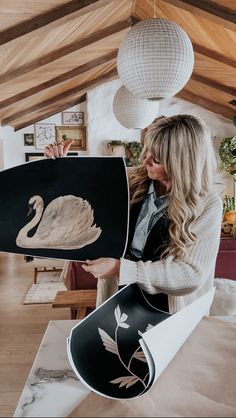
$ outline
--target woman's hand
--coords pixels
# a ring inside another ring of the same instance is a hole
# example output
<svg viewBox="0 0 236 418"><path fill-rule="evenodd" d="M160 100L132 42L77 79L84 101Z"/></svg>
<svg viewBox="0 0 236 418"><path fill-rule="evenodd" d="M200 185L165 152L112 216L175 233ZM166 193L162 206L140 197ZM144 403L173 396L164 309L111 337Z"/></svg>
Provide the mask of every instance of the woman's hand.
<svg viewBox="0 0 236 418"><path fill-rule="evenodd" d="M120 260L112 258L98 258L100 259L90 260L86 260L87 265L83 264L82 266L85 271L89 272L96 278L102 278L104 279L112 277L119 275L120 265Z"/></svg>
<svg viewBox="0 0 236 418"><path fill-rule="evenodd" d="M70 139L68 139L63 142L55 143L47 145L44 150L44 155L46 158L50 158L55 159L57 158L66 156L69 149L74 140Z"/></svg>

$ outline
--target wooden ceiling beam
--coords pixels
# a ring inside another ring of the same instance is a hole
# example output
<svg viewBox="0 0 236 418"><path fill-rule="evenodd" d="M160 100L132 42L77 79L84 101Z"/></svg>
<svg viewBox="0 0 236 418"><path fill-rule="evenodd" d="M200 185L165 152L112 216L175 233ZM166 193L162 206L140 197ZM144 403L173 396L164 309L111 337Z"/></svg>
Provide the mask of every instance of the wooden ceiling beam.
<svg viewBox="0 0 236 418"><path fill-rule="evenodd" d="M234 98L236 95L236 88L230 87L214 80L201 75L200 74L192 73L191 78L191 79L218 90L223 91L221 92L227 93L233 96Z"/></svg>
<svg viewBox="0 0 236 418"><path fill-rule="evenodd" d="M196 14L223 26L231 30L236 31L236 14L235 10L229 8L216 3L210 0L165 0L166 2L183 9L193 14Z"/></svg>
<svg viewBox="0 0 236 418"><path fill-rule="evenodd" d="M46 54L30 62L25 64L20 67L10 70L0 76L0 84L11 81L13 79L23 75L50 63L65 56L89 45L119 32L132 26L138 22L135 18L129 18L122 21L116 23L104 29L99 30L89 35L70 44L57 49Z"/></svg>
<svg viewBox="0 0 236 418"><path fill-rule="evenodd" d="M71 79L100 65L108 62L113 59L117 57L118 49L117 49L108 53L75 68L69 71L31 88L27 90L10 97L0 102L0 110L12 104L16 103L29 97L58 84L66 81Z"/></svg>
<svg viewBox="0 0 236 418"><path fill-rule="evenodd" d="M86 101L87 99L87 93L84 93L84 94L75 99L71 100L63 105L57 108L55 108L49 112L45 112L37 117L29 120L26 122L19 124L14 127L14 131L17 131L38 122L55 115L55 114L77 105Z"/></svg>
<svg viewBox="0 0 236 418"><path fill-rule="evenodd" d="M32 18L21 22L4 30L0 31L0 45L5 44L13 40L32 32L67 16L68 18L72 13L79 12L77 17L95 10L112 1L110 0L72 0L62 5L58 6ZM57 23L60 24L61 22Z"/></svg>
<svg viewBox="0 0 236 418"><path fill-rule="evenodd" d="M236 68L236 60L223 54L218 52L199 44L193 42L192 44L193 46L194 51L213 59L222 63L233 67Z"/></svg>
<svg viewBox="0 0 236 418"><path fill-rule="evenodd" d="M48 106L56 103L57 101L62 100L75 94L96 86L110 80L110 79L118 77L117 69L113 67L113 69L109 71L104 75L98 78L92 79L65 91L64 92L51 97L50 98L15 113L1 120L1 126L5 126L22 117L29 114Z"/></svg>
<svg viewBox="0 0 236 418"><path fill-rule="evenodd" d="M199 106L214 113L218 114L228 119L231 119L235 113L235 112L236 111L231 108L217 103L190 92L186 90L182 90L178 93L177 93L176 97L191 103Z"/></svg>

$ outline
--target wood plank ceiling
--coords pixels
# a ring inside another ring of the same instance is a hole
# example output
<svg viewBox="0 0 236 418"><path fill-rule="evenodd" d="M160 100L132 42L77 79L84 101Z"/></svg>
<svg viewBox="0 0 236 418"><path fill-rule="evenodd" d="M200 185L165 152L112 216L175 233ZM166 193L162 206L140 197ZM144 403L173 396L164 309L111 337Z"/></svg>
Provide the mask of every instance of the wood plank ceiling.
<svg viewBox="0 0 236 418"><path fill-rule="evenodd" d="M0 106L0 118L2 126L10 125L17 130L50 116L85 100L87 91L107 81L117 78L116 57L121 40L130 27L140 20L153 17L153 0L38 0L30 1L0 0L0 83L1 87ZM236 79L235 75L236 59L236 0L156 0L156 16L174 21L187 32L193 44L195 55L195 64L192 77L182 91L176 95L179 97L230 119L236 112L235 107L228 102L236 97Z"/></svg>

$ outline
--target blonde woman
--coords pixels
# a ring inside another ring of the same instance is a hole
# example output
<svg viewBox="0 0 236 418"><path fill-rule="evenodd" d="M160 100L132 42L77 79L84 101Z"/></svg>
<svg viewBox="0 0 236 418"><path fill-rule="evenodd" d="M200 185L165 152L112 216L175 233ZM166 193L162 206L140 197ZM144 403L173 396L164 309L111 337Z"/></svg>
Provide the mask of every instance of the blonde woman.
<svg viewBox="0 0 236 418"><path fill-rule="evenodd" d="M222 208L222 200L218 192L214 190L213 178L215 167L214 154L210 135L202 122L192 115L176 115L155 121L149 128L146 134L143 152L143 165L132 169L129 176L131 200L129 235L126 256L119 260L111 258L102 258L95 260L88 260L83 265L84 270L92 273L94 277L98 279L98 304L102 302L121 286L128 284L135 283L150 296L152 303L156 302L159 307L172 313L181 309L209 290L213 284L215 265L220 239Z"/></svg>
<svg viewBox="0 0 236 418"><path fill-rule="evenodd" d="M99 292L102 303L108 287L108 296L116 288L112 277L116 277L118 286L136 283L149 294L159 294L159 302L172 313L181 309L209 290L213 284L215 265L220 239L220 235L222 211L222 200L219 194L214 190L213 179L215 168L214 153L210 135L202 122L192 115L179 115L166 118L162 118L151 125L146 134L146 140L143 152L143 165L132 170L130 176L131 207L129 237L126 256L119 260L108 258L87 261L83 268L99 279Z"/></svg>

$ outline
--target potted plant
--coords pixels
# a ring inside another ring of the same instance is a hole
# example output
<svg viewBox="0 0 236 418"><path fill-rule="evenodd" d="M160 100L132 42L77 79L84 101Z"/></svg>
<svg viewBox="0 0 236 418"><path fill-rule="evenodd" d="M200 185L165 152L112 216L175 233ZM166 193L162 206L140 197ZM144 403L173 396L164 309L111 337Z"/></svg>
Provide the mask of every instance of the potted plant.
<svg viewBox="0 0 236 418"><path fill-rule="evenodd" d="M140 155L142 150L142 146L140 142L135 141L131 141L126 143L126 155L127 159L126 162L127 166L136 166L140 164L141 163L140 159Z"/></svg>
<svg viewBox="0 0 236 418"><path fill-rule="evenodd" d="M233 176L233 184L234 196L231 198L227 195L228 200L227 209L224 213L224 218L228 222L232 224L236 221L236 136L232 136L234 137L229 137L222 139L219 149L219 153L221 161L220 167ZM236 127L236 116L233 116L232 121ZM236 101L235 99L229 102L231 104L236 105Z"/></svg>
<svg viewBox="0 0 236 418"><path fill-rule="evenodd" d="M226 222L232 225L234 223L235 213L235 204L234 197L231 197L227 195L225 195L223 201L223 217Z"/></svg>
<svg viewBox="0 0 236 418"><path fill-rule="evenodd" d="M226 196L225 204L224 219L228 224L233 225L236 221L236 163L236 136L229 138L224 138L221 142L219 150L219 154L221 159L221 168L226 169L224 170L233 176L233 182L234 196L232 197Z"/></svg>
<svg viewBox="0 0 236 418"><path fill-rule="evenodd" d="M232 175L236 175L236 136L233 137L225 138L221 141L219 149L219 153L221 160L221 168L225 169L225 171Z"/></svg>
<svg viewBox="0 0 236 418"><path fill-rule="evenodd" d="M232 118L232 123L233 121L234 126L236 126L236 116L235 114ZM234 99L230 101L229 104L231 104L235 106L236 106L236 99Z"/></svg>

